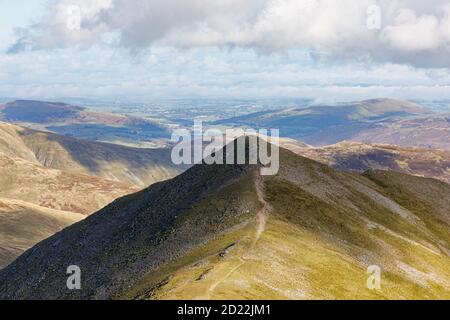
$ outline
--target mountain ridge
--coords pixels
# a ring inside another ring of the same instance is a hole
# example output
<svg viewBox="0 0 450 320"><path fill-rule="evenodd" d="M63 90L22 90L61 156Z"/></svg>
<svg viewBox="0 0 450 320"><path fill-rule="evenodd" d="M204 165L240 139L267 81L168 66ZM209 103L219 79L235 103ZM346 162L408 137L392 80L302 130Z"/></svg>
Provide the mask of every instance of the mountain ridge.
<svg viewBox="0 0 450 320"><path fill-rule="evenodd" d="M440 181L381 171L369 171L361 175L338 171L280 148L281 167L277 176L258 178L258 166L240 165L197 165L174 179L156 184L138 193L119 199L97 213L42 242L28 251L0 273L0 297L4 299L135 299L319 299L354 299L367 298L382 299L447 297L450 286L450 245L449 230L450 186ZM366 268L374 263L383 269L383 291L372 291L366 288ZM82 271L82 290L69 291L65 286L66 270L69 264L79 265ZM263 224L259 213L270 206L270 212Z"/></svg>

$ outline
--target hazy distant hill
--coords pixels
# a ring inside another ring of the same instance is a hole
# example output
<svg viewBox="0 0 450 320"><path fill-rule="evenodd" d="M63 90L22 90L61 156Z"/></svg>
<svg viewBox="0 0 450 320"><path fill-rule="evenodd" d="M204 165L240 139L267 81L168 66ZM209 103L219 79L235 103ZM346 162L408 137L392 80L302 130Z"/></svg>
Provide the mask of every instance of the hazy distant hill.
<svg viewBox="0 0 450 320"><path fill-rule="evenodd" d="M357 142L346 142L324 147L314 147L298 145L286 145L288 149L293 151L298 154L324 163L339 169L361 172L371 169L378 169L382 170L393 171L442 180L450 184L450 151L446 150L417 148L412 148L400 147L392 145L378 144L371 145Z"/></svg>
<svg viewBox="0 0 450 320"><path fill-rule="evenodd" d="M432 147L446 149L450 149L450 115L435 114L431 111L409 102L385 99L375 99L343 105L333 106L318 106L306 108L293 108L257 113L215 122L219 124L242 126L249 126L255 128L280 129L281 136L299 139L309 144L320 146L333 144L347 140L369 143L382 143L406 146Z"/></svg>
<svg viewBox="0 0 450 320"><path fill-rule="evenodd" d="M2 120L38 129L45 129L57 133L92 140L137 145L144 144L150 140L170 137L170 133L168 129L156 123L139 118L109 113L92 111L85 108L64 103L24 100L17 100L1 105L0 106L0 120Z"/></svg>
<svg viewBox="0 0 450 320"><path fill-rule="evenodd" d="M257 165L198 165L172 180L156 184L145 190L118 200L97 213L46 240L27 252L0 273L0 299L120 298L159 299L363 299L367 298L382 299L450 298L450 185L436 180L419 178L393 172L371 171L362 175L340 172L282 149L280 173L273 177L260 177ZM79 265L82 271L82 290L69 291L66 287L66 270L69 265ZM377 264L382 270L382 289L372 291L367 288L367 268Z"/></svg>
<svg viewBox="0 0 450 320"><path fill-rule="evenodd" d="M54 121L65 121L78 118L84 110L84 108L68 105L70 104L60 103L45 102L26 100L17 100L5 104L1 110L2 116L9 121L41 123L48 123Z"/></svg>

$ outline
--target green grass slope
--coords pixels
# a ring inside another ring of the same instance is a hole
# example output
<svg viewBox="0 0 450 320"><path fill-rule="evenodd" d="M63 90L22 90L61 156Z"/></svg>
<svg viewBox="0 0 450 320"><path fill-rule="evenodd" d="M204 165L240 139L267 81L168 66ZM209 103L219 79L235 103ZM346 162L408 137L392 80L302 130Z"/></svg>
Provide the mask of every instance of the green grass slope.
<svg viewBox="0 0 450 320"><path fill-rule="evenodd" d="M439 181L380 171L369 172L362 176L338 172L309 160L294 156L283 150L282 160L283 165L279 175L264 180L265 199L272 207L268 215L265 229L258 238L256 245L250 245L256 234L257 222L236 234L231 233L196 250L214 253L180 267L175 272L171 269L156 278L144 278L140 283L123 298L161 299L411 299L450 299L450 277L449 239L448 234L450 223L450 186ZM378 264L382 271L381 290L368 290L367 285L367 267Z"/></svg>

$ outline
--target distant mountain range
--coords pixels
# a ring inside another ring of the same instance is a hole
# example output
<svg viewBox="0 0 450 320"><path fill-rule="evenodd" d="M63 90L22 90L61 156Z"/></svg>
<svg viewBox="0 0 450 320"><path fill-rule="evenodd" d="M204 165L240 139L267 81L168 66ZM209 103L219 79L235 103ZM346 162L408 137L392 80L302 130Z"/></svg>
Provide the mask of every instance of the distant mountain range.
<svg viewBox="0 0 450 320"><path fill-rule="evenodd" d="M18 124L37 129L44 130L48 130L60 134L97 141L110 142L136 146L149 144L152 139L170 138L170 133L168 129L154 122L134 117L104 112L100 112L89 110L85 108L64 103L24 100L17 100L0 105L0 120Z"/></svg>
<svg viewBox="0 0 450 320"><path fill-rule="evenodd" d="M441 299L450 299L450 185L433 179L425 179L398 173L373 170L361 174L341 172L281 148L280 152L281 166L278 175L270 177L259 176L260 165L197 165L174 179L156 184L144 190L117 200L97 213L38 244L0 272L0 299L107 299L112 298L145 299ZM82 290L68 290L66 269L71 265L78 265L82 272ZM367 289L367 267L378 265L382 271L382 290Z"/></svg>
<svg viewBox="0 0 450 320"><path fill-rule="evenodd" d="M316 106L305 108L292 108L262 112L214 122L218 125L244 126L255 128L280 129L281 136L298 139L312 145L319 146L334 144L343 141L357 141L367 143L381 143L412 147L428 147L446 149L450 149L450 114L439 114L415 104L409 102L386 99L375 99L365 101L333 106Z"/></svg>
<svg viewBox="0 0 450 320"><path fill-rule="evenodd" d="M388 99L374 99L364 101L328 106L314 106L303 108L278 108L215 121L207 124L215 126L250 127L256 129L280 129L281 136L296 139L315 146L323 146L346 141L356 141L370 144L379 143L410 147L450 149L450 113L437 113L432 110L410 102ZM93 141L99 141L138 147L160 147L166 145L171 133L169 128L150 120L113 113L93 111L82 107L62 103L22 100L17 100L0 105L0 119L9 122L36 129ZM171 119L175 124L180 119Z"/></svg>

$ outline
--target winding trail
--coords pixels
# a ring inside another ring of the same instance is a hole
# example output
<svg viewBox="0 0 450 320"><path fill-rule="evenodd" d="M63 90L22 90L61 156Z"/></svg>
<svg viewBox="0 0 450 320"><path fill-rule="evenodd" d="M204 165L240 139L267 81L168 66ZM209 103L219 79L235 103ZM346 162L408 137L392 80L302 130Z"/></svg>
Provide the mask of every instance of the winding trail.
<svg viewBox="0 0 450 320"><path fill-rule="evenodd" d="M264 189L263 180L262 176L257 172L255 180L255 184L257 195L259 202L263 204L263 208L258 212L256 216L257 220L257 226L256 235L252 244L249 250L253 249L260 238L262 234L266 228L267 219L269 214L272 209L271 205L265 200L265 196Z"/></svg>
<svg viewBox="0 0 450 320"><path fill-rule="evenodd" d="M217 281L211 284L207 291L206 295L206 299L209 300L211 299L211 295L218 286L229 278L230 278L232 274L245 264L249 259L245 256L248 254L254 249L261 236L266 229L266 225L268 216L272 208L270 204L265 200L265 195L263 187L263 179L258 170L257 169L255 180L255 185L257 196L259 201L263 206L261 210L256 214L256 231L251 244L244 254L239 257L239 263L221 278Z"/></svg>

